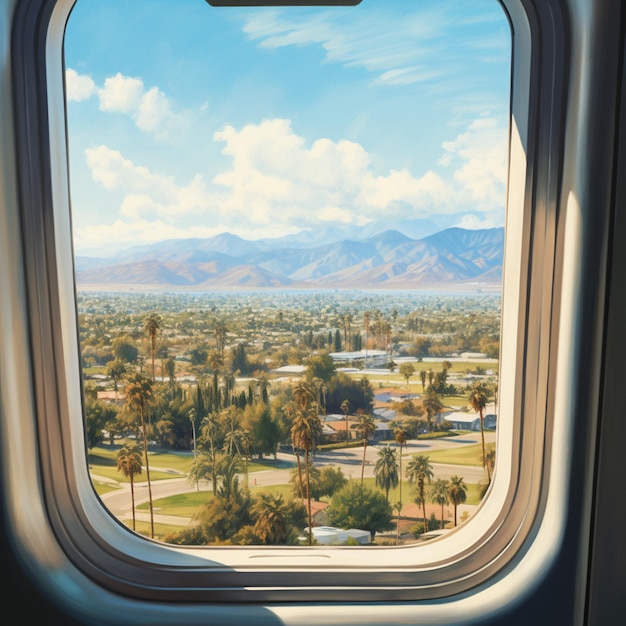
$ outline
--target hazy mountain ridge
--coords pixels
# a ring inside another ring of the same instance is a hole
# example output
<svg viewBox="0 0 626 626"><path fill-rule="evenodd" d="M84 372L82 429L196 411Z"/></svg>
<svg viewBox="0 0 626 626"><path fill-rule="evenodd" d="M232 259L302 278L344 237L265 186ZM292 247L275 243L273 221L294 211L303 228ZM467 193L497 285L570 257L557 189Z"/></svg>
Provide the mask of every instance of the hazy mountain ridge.
<svg viewBox="0 0 626 626"><path fill-rule="evenodd" d="M472 285L483 285L497 288L501 282L504 240L504 228L476 230L451 228L415 240L393 229L359 240L346 238L315 246L295 245L294 235L272 240L249 241L228 233L205 239L189 239L169 240L146 246L136 246L121 252L114 258L76 257L76 277L79 286L151 286L155 288L221 289L226 288L385 288L402 289Z"/></svg>

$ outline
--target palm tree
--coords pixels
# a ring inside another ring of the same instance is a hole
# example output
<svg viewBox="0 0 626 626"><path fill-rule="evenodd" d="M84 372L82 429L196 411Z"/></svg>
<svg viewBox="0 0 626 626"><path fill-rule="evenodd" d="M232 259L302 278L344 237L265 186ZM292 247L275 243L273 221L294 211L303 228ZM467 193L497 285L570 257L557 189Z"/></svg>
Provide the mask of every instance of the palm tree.
<svg viewBox="0 0 626 626"><path fill-rule="evenodd" d="M443 406L433 386L430 386L427 391L425 396L422 401L422 404L427 414L428 427L429 431L432 431L432 421L439 413Z"/></svg>
<svg viewBox="0 0 626 626"><path fill-rule="evenodd" d="M475 412L479 413L481 436L483 469L486 469L487 458L485 452L484 423L484 410L488 401L488 389L483 383L479 382L472 387L469 396L469 403L471 407Z"/></svg>
<svg viewBox="0 0 626 626"><path fill-rule="evenodd" d="M437 479L432 483L430 493L431 501L435 504L441 504L441 529L444 529L444 506L449 504L449 481L442 479Z"/></svg>
<svg viewBox="0 0 626 626"><path fill-rule="evenodd" d="M306 410L299 410L295 412L291 430L292 439L295 446L305 451L305 463L306 495L308 507L309 535L309 545L312 545L312 519L311 504L310 481L310 453L322 432L322 425L317 410L317 404L313 403Z"/></svg>
<svg viewBox="0 0 626 626"><path fill-rule="evenodd" d="M454 525L456 528L457 522L457 509L458 505L464 503L467 498L467 486L464 482L462 477L455 475L450 477L449 481L448 492L449 497L454 507Z"/></svg>
<svg viewBox="0 0 626 626"><path fill-rule="evenodd" d="M126 402L129 409L134 413L139 416L143 438L144 455L149 501L151 532L151 537L154 538L154 523L153 506L148 454L147 415L147 409L152 397L152 382L140 374L136 374L130 378L125 390Z"/></svg>
<svg viewBox="0 0 626 626"><path fill-rule="evenodd" d="M157 336L161 329L163 324L162 318L158 313L153 313L145 317L143 327L148 336L150 341L150 345L152 369L152 381L155 382L155 364L156 342Z"/></svg>
<svg viewBox="0 0 626 626"><path fill-rule="evenodd" d="M389 501L389 490L398 486L399 474L397 456L397 450L390 448L388 444L378 451L378 458L375 467L375 481L376 485L381 487L385 492L386 501Z"/></svg>
<svg viewBox="0 0 626 626"><path fill-rule="evenodd" d="M130 482L132 513L132 529L136 529L134 486L134 476L142 473L141 454L139 447L135 444L130 444L120 448L117 455L117 470L122 472L125 477L129 478Z"/></svg>
<svg viewBox="0 0 626 626"><path fill-rule="evenodd" d="M425 534L427 531L427 523L425 505L426 501L425 494L425 484L430 482L433 477L432 465L429 462L429 457L425 455L419 455L415 454L406 466L406 474L411 484L416 483L417 489L417 493L416 502L422 505L423 510L424 530Z"/></svg>
<svg viewBox="0 0 626 626"><path fill-rule="evenodd" d="M254 532L261 541L265 544L278 545L286 543L288 538L288 530L289 508L285 502L282 494L260 493L254 505L251 510L252 515L256 518L254 526Z"/></svg>
<svg viewBox="0 0 626 626"><path fill-rule="evenodd" d="M402 447L407 443L406 433L401 425L398 425L394 430L394 436L395 440L399 445L400 449L399 450L399 498L400 504L402 501Z"/></svg>
<svg viewBox="0 0 626 626"><path fill-rule="evenodd" d="M348 421L348 416L349 412L350 404L348 399L344 399L340 406L341 410L344 412L345 418L345 438L347 442L349 438Z"/></svg>
<svg viewBox="0 0 626 626"><path fill-rule="evenodd" d="M215 462L217 450L223 438L223 432L221 423L218 414L211 413L202 419L201 426L201 435L204 442L208 441L209 445L209 457L212 461L211 466L211 473L212 489L215 494L217 481L217 467Z"/></svg>
<svg viewBox="0 0 626 626"><path fill-rule="evenodd" d="M361 485L363 485L366 452L368 440L374 433L376 429L376 424L372 416L368 414L360 414L357 425L357 430L360 434L363 440L363 454L361 476Z"/></svg>

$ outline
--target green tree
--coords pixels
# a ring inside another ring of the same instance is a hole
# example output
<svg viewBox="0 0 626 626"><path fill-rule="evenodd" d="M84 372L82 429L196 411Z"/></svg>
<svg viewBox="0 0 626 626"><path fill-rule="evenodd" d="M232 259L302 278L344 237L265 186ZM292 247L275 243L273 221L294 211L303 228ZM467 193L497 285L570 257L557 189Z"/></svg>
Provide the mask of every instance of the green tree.
<svg viewBox="0 0 626 626"><path fill-rule="evenodd" d="M432 423L443 407L443 405L434 387L430 385L422 401L423 408L425 409L427 416L428 430L432 432Z"/></svg>
<svg viewBox="0 0 626 626"><path fill-rule="evenodd" d="M169 357L165 362L165 371L168 377L169 381L170 387L173 387L176 381L176 363L174 357Z"/></svg>
<svg viewBox="0 0 626 626"><path fill-rule="evenodd" d="M369 531L373 540L376 532L392 529L393 525L392 520L393 516L391 506L380 492L354 482L350 482L332 497L327 512L330 523L335 526L348 529L355 528Z"/></svg>
<svg viewBox="0 0 626 626"><path fill-rule="evenodd" d="M373 435L376 430L376 424L372 416L368 414L360 414L358 420L356 428L363 440L363 452L361 474L361 485L363 484L366 453L367 446L369 438Z"/></svg>
<svg viewBox="0 0 626 626"><path fill-rule="evenodd" d="M129 478L131 494L132 520L132 529L136 529L135 497L134 490L134 477L142 473L141 452L139 448L136 444L130 444L120 448L117 454L117 470L123 473L125 477Z"/></svg>
<svg viewBox="0 0 626 626"><path fill-rule="evenodd" d="M112 347L113 353L117 359L127 363L136 363L138 359L138 348L132 338L127 335L123 335L112 340Z"/></svg>
<svg viewBox="0 0 626 626"><path fill-rule="evenodd" d="M341 468L328 465L323 468L320 473L317 499L324 496L331 497L339 490L345 486L348 481Z"/></svg>
<svg viewBox="0 0 626 626"><path fill-rule="evenodd" d="M152 370L152 381L155 382L155 363L156 345L157 337L163 326L163 321L161 316L156 313L151 313L144 319L143 326L144 330L148 336L150 344L150 350Z"/></svg>
<svg viewBox="0 0 626 626"><path fill-rule="evenodd" d="M139 419L143 438L144 458L144 464L146 468L146 473L149 501L150 519L151 537L154 538L154 519L152 494L148 454L148 434L147 413L148 407L152 399L152 382L140 374L136 374L130 378L125 390L126 404L131 412L135 414Z"/></svg>
<svg viewBox="0 0 626 626"><path fill-rule="evenodd" d="M415 368L413 364L409 362L405 362L400 364L399 371L403 378L405 378L407 387L408 389L409 384L409 380L415 372Z"/></svg>
<svg viewBox="0 0 626 626"><path fill-rule="evenodd" d="M378 456L375 468L375 483L385 491L385 497L388 502L390 489L398 486L399 478L399 468L397 458L397 451L392 449L388 444L378 451Z"/></svg>
<svg viewBox="0 0 626 626"><path fill-rule="evenodd" d="M417 491L416 502L422 505L424 524L424 532L427 532L427 524L425 504L426 504L425 489L425 484L430 483L433 477L432 466L427 455L413 455L406 468L406 475L411 485L415 482Z"/></svg>
<svg viewBox="0 0 626 626"><path fill-rule="evenodd" d="M311 380L317 378L324 382L328 382L335 375L336 371L334 362L328 354L320 354L309 357L306 361L307 368L306 373L306 379Z"/></svg>
<svg viewBox="0 0 626 626"><path fill-rule="evenodd" d="M487 460L485 450L484 423L484 410L488 401L488 387L481 382L477 382L472 387L469 394L469 403L472 409L479 414L481 436L483 469L487 469Z"/></svg>
<svg viewBox="0 0 626 626"><path fill-rule="evenodd" d="M127 367L125 362L119 358L116 358L107 365L107 376L113 381L115 394L117 399L118 391L118 387L119 383L127 373Z"/></svg>
<svg viewBox="0 0 626 626"><path fill-rule="evenodd" d="M448 492L449 497L454 509L454 526L457 527L457 509L458 505L464 503L467 498L467 486L464 482L462 477L455 475L450 477L449 481Z"/></svg>
<svg viewBox="0 0 626 626"><path fill-rule="evenodd" d="M441 529L443 529L445 524L444 515L444 506L449 504L449 481L442 479L437 479L431 484L430 495L431 501L435 504L441 505Z"/></svg>
<svg viewBox="0 0 626 626"><path fill-rule="evenodd" d="M85 429L87 444L87 448L92 448L104 441L104 430L109 429L116 422L118 415L118 410L116 406L99 400L87 399L85 406Z"/></svg>

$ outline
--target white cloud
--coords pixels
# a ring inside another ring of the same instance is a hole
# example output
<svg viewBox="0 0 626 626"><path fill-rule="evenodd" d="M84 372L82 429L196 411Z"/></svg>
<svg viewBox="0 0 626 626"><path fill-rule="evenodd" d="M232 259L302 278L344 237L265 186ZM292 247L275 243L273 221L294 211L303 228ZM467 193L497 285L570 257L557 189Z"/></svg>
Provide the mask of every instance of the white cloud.
<svg viewBox="0 0 626 626"><path fill-rule="evenodd" d="M351 12L349 29L345 28L345 15L336 10L326 12L320 11L313 16L308 13L289 15L278 9L245 14L242 29L249 38L259 42L260 47L273 49L291 46L317 46L322 49L328 62L340 63L348 67L363 68L376 75L373 84L402 85L426 82L455 74L454 64L442 65L441 60L449 52L452 40L456 50L463 49L462 58L475 57L477 61L485 49L501 51L509 50L510 44L501 34L507 29L504 14L499 15L492 9L477 8L462 24L458 18L459 9L453 0L438 3L434 6L421 7L417 4L408 11L391 12L363 3L358 10L346 9ZM463 3L464 14L468 14L467 5ZM479 31L475 24L483 24ZM469 25L469 20L473 20L474 26ZM484 30L489 23L489 31ZM433 67L441 68L434 72Z"/></svg>
<svg viewBox="0 0 626 626"><path fill-rule="evenodd" d="M75 70L68 68L65 73L66 91L66 97L68 101L80 101L88 99L96 92L96 85L90 76L78 74Z"/></svg>
<svg viewBox="0 0 626 626"><path fill-rule="evenodd" d="M439 162L447 167L456 166L453 177L462 192L467 194L478 210L493 210L502 206L506 187L507 169L507 130L491 116L483 116L471 123L464 133L459 134L454 141L443 142L444 154Z"/></svg>
<svg viewBox="0 0 626 626"><path fill-rule="evenodd" d="M478 229L484 229L498 227L502 226L504 222L503 216L498 219L498 216L493 215L482 218L482 219L476 215L472 214L464 214L461 218L454 226L461 228L473 230Z"/></svg>
<svg viewBox="0 0 626 626"><path fill-rule="evenodd" d="M129 240L140 236L157 240L167 230L166 237L182 236L181 231L198 235L220 228L257 238L264 232L276 235L322 224L360 224L377 219L401 219L459 215L459 224L474 228L501 224L504 216L506 161L506 132L491 116L477 119L454 139L443 145L445 166L438 171L430 170L418 176L407 169L376 172L369 153L359 143L318 138L310 144L294 132L288 119L270 119L238 129L229 125L214 134L214 141L223 144L222 153L230 159L230 165L209 181L199 173L183 185L173 177L156 173L124 157L120 152L103 145L84 151L94 179L106 189L118 195L115 228L103 227L102 237L113 236L113 232L127 233ZM79 227L78 233L86 241L95 238L95 231Z"/></svg>
<svg viewBox="0 0 626 626"><path fill-rule="evenodd" d="M66 71L66 88L68 101L78 101L87 99L97 93L100 111L111 113L120 113L130 116L140 130L150 134L159 139L166 139L190 125L193 115L188 111L174 111L170 100L156 85L146 90L142 78L125 76L121 72L106 78L101 89L88 75L81 75L69 67Z"/></svg>
<svg viewBox="0 0 626 626"><path fill-rule="evenodd" d="M86 159L94 180L101 183L108 190L121 190L125 195L120 207L120 213L127 218L137 219L141 216L155 216L175 224L181 216L202 213L209 209L213 200L207 191L205 182L200 175L196 175L189 184L182 186L177 184L173 177L151 173L147 168L133 164L130 160L124 158L121 153L106 146L103 145L85 150Z"/></svg>
<svg viewBox="0 0 626 626"><path fill-rule="evenodd" d="M115 76L106 78L103 87L98 93L100 104L100 110L110 112L132 113L137 110L142 100L144 89L143 83L139 78L127 77L118 72Z"/></svg>

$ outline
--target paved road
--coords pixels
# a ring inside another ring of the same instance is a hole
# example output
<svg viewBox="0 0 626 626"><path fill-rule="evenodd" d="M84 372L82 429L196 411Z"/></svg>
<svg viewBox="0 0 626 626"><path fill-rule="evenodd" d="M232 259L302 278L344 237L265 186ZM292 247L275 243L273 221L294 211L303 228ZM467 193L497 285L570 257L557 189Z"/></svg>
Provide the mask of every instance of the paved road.
<svg viewBox="0 0 626 626"><path fill-rule="evenodd" d="M319 468L329 465L340 467L347 478L360 479L363 454L363 447L322 452L315 455L315 463ZM409 441L403 451L403 468L412 454L426 454L430 451L480 443L480 432L446 439L437 439L429 441L417 440ZM197 486L188 482L185 476L152 482L152 490L153 500L168 496L196 491L211 491L210 482L202 482ZM122 520L132 518L130 484L121 483L122 487L101 496L102 501L114 516ZM456 474L462 476L466 483L477 483L486 477L481 467L459 465L433 464L433 470L436 477L444 479ZM249 485L263 486L287 483L289 478L290 468L272 468L249 474ZM369 445L366 451L365 477L374 477L374 467L379 446ZM135 487L135 506L149 501L147 482L136 482ZM189 523L189 519L170 516L161 516L155 509L155 521L171 524L185 525ZM295 456L280 452L277 458L295 465ZM495 432L485 432L486 444L495 441ZM136 519L149 521L149 513L137 512ZM151 466L152 470L162 469Z"/></svg>

